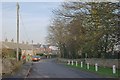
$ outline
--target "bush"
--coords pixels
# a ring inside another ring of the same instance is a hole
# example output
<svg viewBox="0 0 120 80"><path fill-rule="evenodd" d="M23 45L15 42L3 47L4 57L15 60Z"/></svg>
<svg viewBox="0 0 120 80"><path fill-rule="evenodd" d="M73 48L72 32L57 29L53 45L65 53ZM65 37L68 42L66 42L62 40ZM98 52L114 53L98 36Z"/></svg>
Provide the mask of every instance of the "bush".
<svg viewBox="0 0 120 80"><path fill-rule="evenodd" d="M13 74L14 73L21 67L22 63L21 61L16 62L16 59L15 58L12 58L8 59L3 59L2 64L3 69L2 67L2 73L3 75L1 76L5 77Z"/></svg>
<svg viewBox="0 0 120 80"><path fill-rule="evenodd" d="M13 69L13 71L17 71L21 66L22 65L22 61L18 61L18 62L14 64Z"/></svg>
<svg viewBox="0 0 120 80"><path fill-rule="evenodd" d="M42 53L37 53L36 55L40 56L44 56L44 54Z"/></svg>
<svg viewBox="0 0 120 80"><path fill-rule="evenodd" d="M16 57L16 53L15 50L11 49L7 49L5 48L3 49L2 50L2 56L3 60L5 58L15 58Z"/></svg>

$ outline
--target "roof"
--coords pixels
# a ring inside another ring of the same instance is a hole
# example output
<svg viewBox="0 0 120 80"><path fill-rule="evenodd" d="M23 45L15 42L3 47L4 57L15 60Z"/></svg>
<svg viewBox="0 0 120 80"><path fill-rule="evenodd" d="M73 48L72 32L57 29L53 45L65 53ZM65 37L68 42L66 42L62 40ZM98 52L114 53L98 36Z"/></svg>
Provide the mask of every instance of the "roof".
<svg viewBox="0 0 120 80"><path fill-rule="evenodd" d="M1 49L2 48L6 48L15 49L17 48L17 43L11 42L0 42L0 47L2 45ZM29 49L27 50L32 49L32 45L30 44L26 44L20 43L19 46L20 49Z"/></svg>
<svg viewBox="0 0 120 80"><path fill-rule="evenodd" d="M40 48L41 46L41 44L33 44L33 47L36 48Z"/></svg>

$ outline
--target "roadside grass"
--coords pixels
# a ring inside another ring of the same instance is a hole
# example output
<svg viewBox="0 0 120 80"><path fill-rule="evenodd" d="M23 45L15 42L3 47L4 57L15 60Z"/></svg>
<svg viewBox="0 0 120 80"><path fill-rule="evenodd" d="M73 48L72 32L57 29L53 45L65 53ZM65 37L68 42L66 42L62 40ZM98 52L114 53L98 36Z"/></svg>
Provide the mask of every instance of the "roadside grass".
<svg viewBox="0 0 120 80"><path fill-rule="evenodd" d="M95 73L102 76L109 77L119 78L120 76L120 69L117 69L115 74L113 74L112 69L113 68L103 67L98 66L98 71L95 71L95 66L91 65L90 64L89 69L87 69L87 65L84 64L82 68L81 69L81 65L79 63L77 67L74 63L74 65L67 65L66 63L66 66L79 69L83 71L85 71Z"/></svg>

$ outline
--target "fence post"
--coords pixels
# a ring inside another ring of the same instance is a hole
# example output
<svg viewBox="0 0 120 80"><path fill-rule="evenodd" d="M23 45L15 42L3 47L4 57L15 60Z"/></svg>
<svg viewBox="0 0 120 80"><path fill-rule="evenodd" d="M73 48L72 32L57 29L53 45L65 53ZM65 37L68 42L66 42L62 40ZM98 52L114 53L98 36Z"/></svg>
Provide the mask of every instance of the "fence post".
<svg viewBox="0 0 120 80"><path fill-rule="evenodd" d="M76 67L78 64L76 60L76 62Z"/></svg>
<svg viewBox="0 0 120 80"><path fill-rule="evenodd" d="M96 62L95 67L95 71L98 71L98 64Z"/></svg>
<svg viewBox="0 0 120 80"><path fill-rule="evenodd" d="M89 63L87 63L87 69L89 69Z"/></svg>
<svg viewBox="0 0 120 80"><path fill-rule="evenodd" d="M72 66L73 64L73 59L72 61Z"/></svg>
<svg viewBox="0 0 120 80"><path fill-rule="evenodd" d="M113 74L117 73L116 72L116 69L114 64L113 66Z"/></svg>
<svg viewBox="0 0 120 80"><path fill-rule="evenodd" d="M68 65L70 65L70 60L68 60Z"/></svg>
<svg viewBox="0 0 120 80"><path fill-rule="evenodd" d="M83 62L81 62L81 67L83 67Z"/></svg>

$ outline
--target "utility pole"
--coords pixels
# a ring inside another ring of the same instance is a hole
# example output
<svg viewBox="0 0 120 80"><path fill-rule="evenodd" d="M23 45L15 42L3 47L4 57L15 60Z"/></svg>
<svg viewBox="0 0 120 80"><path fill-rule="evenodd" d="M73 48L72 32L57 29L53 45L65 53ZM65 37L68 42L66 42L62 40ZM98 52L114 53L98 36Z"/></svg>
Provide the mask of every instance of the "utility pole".
<svg viewBox="0 0 120 80"><path fill-rule="evenodd" d="M33 47L33 39L32 42L32 56L34 54Z"/></svg>
<svg viewBox="0 0 120 80"><path fill-rule="evenodd" d="M17 61L19 61L19 4L17 2L17 56L16 54L17 58Z"/></svg>

